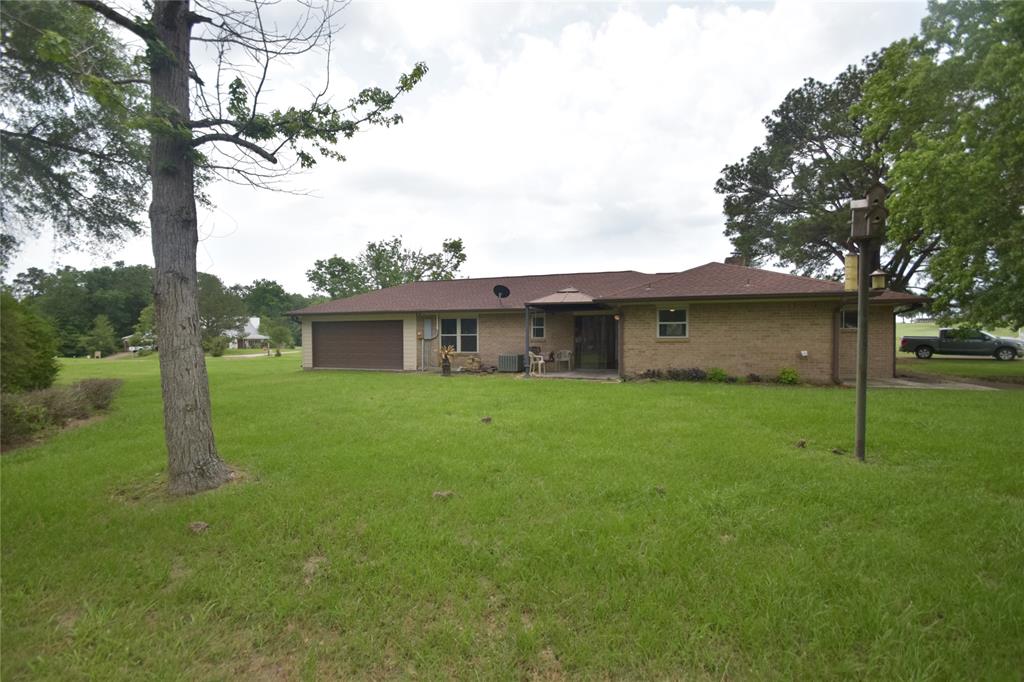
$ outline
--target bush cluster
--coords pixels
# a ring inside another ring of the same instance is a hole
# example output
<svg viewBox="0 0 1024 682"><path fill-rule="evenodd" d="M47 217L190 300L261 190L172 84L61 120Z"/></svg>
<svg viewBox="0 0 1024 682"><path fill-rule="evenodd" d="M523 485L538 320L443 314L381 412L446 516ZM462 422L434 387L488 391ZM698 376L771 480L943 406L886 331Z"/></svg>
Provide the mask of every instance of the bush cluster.
<svg viewBox="0 0 1024 682"><path fill-rule="evenodd" d="M17 394L3 394L0 398L0 444L7 446L21 442L48 428L63 428L71 420L87 418L96 412L109 409L122 382L116 379L89 379L73 385L53 387Z"/></svg>
<svg viewBox="0 0 1024 682"><path fill-rule="evenodd" d="M737 383L741 381L739 377L728 374L723 368L713 367L706 370L698 368L669 368L665 370L657 369L649 369L637 374L632 378L641 379L679 381L700 382L705 381L717 383ZM783 368L775 378L769 379L781 384L797 384L801 382L798 372L791 368ZM748 383L759 383L765 380L761 375L754 373L749 373L742 380Z"/></svg>
<svg viewBox="0 0 1024 682"><path fill-rule="evenodd" d="M230 343L226 337L222 336L215 336L205 341L203 345L205 349L212 357L219 357L223 356Z"/></svg>
<svg viewBox="0 0 1024 682"><path fill-rule="evenodd" d="M800 383L800 378L796 369L790 368L782 368L776 378L776 382L780 384L794 385Z"/></svg>

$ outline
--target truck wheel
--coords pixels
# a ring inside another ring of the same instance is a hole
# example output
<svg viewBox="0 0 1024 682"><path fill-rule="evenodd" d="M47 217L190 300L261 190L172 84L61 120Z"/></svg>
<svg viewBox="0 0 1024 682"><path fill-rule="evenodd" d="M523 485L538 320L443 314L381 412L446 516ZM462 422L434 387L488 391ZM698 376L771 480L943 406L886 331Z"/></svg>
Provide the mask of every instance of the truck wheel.
<svg viewBox="0 0 1024 682"><path fill-rule="evenodd" d="M1017 354L1015 349L1008 347L1004 347L996 350L995 357L999 360L1006 361L1015 359Z"/></svg>
<svg viewBox="0 0 1024 682"><path fill-rule="evenodd" d="M934 352L932 348L928 346L919 346L915 351L916 357L920 359L927 359L931 358Z"/></svg>

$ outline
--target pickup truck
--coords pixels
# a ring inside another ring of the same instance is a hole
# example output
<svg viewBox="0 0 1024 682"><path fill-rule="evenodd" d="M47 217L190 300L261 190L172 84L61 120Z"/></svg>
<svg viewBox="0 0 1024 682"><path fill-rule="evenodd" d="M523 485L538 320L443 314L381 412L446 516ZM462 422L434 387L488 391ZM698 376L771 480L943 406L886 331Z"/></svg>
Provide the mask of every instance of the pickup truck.
<svg viewBox="0 0 1024 682"><path fill-rule="evenodd" d="M953 329L940 329L938 337L908 336L900 338L900 352L914 353L919 359L928 359L935 355L992 356L999 360L1011 360L1024 355L1024 341L1006 337L998 337L982 331L976 331Z"/></svg>

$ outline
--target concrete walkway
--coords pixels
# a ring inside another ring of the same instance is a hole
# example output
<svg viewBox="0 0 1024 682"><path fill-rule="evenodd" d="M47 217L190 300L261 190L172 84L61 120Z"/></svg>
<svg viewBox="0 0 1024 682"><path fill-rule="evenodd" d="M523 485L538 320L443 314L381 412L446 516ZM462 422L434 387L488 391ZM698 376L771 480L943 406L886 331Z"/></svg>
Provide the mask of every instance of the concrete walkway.
<svg viewBox="0 0 1024 682"><path fill-rule="evenodd" d="M868 383L869 388L893 388L916 389L951 390L989 391L997 391L1002 389L991 386L972 383L957 380L943 379L930 379L926 380L913 377L897 377L886 379L871 379ZM850 383L846 385L854 386Z"/></svg>

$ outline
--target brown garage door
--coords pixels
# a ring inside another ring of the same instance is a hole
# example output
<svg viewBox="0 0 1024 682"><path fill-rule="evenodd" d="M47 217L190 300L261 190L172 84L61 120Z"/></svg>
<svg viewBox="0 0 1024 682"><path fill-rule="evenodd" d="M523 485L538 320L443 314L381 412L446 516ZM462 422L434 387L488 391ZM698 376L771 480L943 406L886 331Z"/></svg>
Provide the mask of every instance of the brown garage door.
<svg viewBox="0 0 1024 682"><path fill-rule="evenodd" d="M312 322L313 366L327 368L379 369L403 369L403 322L399 320L382 321Z"/></svg>

